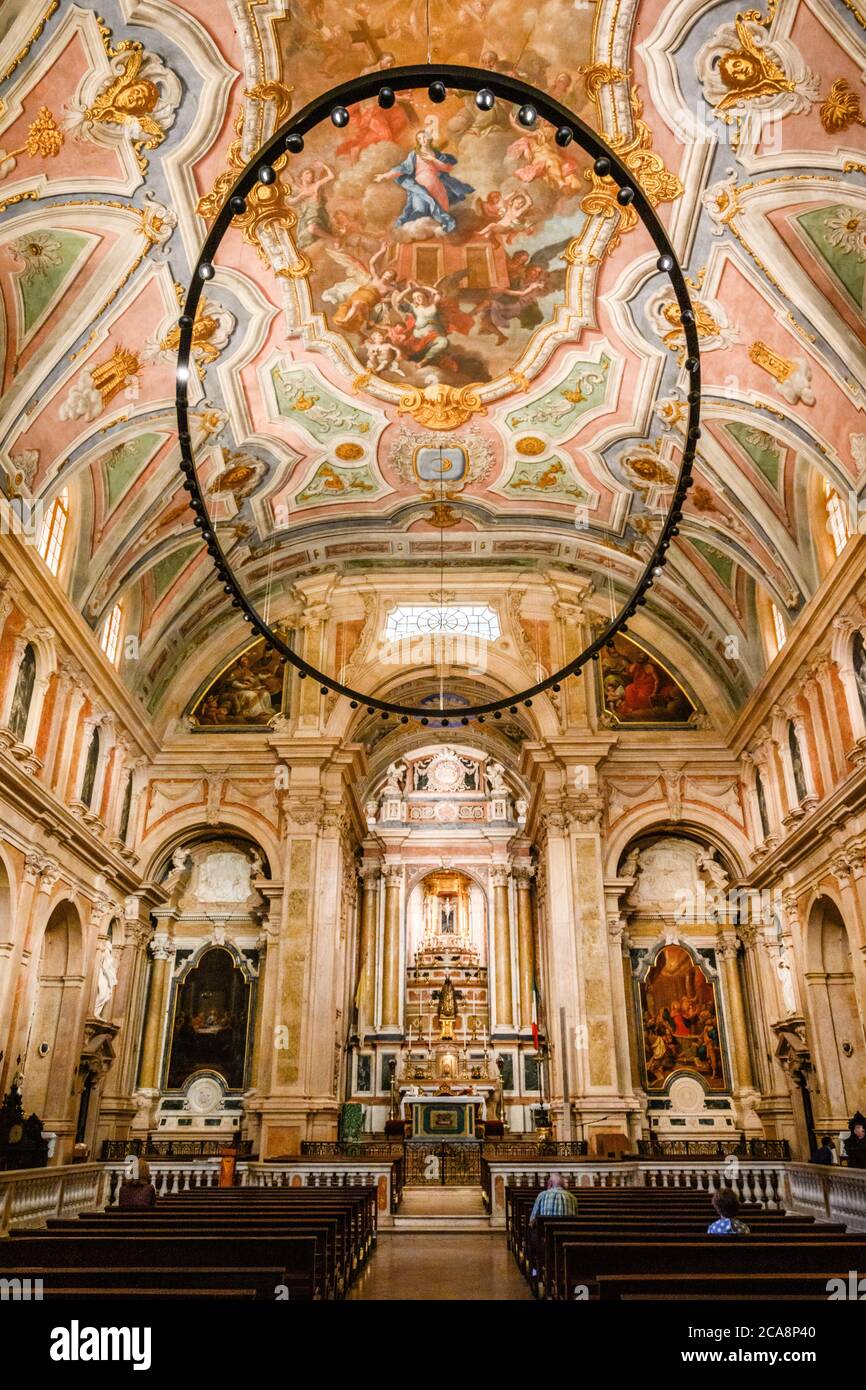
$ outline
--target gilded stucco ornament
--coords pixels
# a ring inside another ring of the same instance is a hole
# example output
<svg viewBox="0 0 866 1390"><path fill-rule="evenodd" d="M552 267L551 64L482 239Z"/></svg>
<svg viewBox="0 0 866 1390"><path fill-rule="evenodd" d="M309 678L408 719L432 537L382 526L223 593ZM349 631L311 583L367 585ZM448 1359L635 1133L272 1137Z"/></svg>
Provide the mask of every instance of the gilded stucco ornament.
<svg viewBox="0 0 866 1390"><path fill-rule="evenodd" d="M93 136L96 128L114 131L131 142L140 171L147 173L148 161L144 151L152 151L162 144L175 119L182 95L182 85L178 76L167 67L160 57L146 50L139 40L125 39L113 46L110 29L101 20L97 22L112 74L107 79L101 74L88 74L71 106L67 108L66 126L78 138Z"/></svg>
<svg viewBox="0 0 866 1390"><path fill-rule="evenodd" d="M807 112L818 96L821 80L808 66L795 44L790 39L770 38L765 31L771 20L755 9L738 13L734 22L722 25L699 51L695 60L696 71L706 99L719 119L728 123L751 108L764 112L774 112L782 116Z"/></svg>

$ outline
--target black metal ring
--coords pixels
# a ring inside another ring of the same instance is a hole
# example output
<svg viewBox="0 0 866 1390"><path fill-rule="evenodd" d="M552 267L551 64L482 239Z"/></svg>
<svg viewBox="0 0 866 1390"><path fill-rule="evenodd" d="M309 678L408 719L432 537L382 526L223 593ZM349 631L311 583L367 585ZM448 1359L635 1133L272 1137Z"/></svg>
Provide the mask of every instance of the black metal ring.
<svg viewBox="0 0 866 1390"><path fill-rule="evenodd" d="M323 687L372 711L451 723L517 708L574 675L622 630L645 598L677 530L690 481L700 423L700 344L688 287L667 232L642 189L618 155L589 126L567 108L520 80L477 68L448 65L412 65L366 75L341 84L310 102L295 116L287 120L249 162L228 193L203 244L192 275L181 318L176 379L176 409L184 481L215 568L232 603L266 643L297 669L301 678L311 677ZM190 439L188 389L194 320L204 281L202 266L212 268L214 255L233 218L231 199L244 197L258 179L259 171L287 152L287 136L304 135L330 116L332 111L378 95L380 88L399 91L429 87L433 81L441 81L450 89L476 92L485 88L509 103L534 106L539 120L547 121L557 130L571 128L576 142L595 160L607 160L611 179L634 195L629 199L662 257L679 307L687 352L685 364L689 374L688 417L684 446L672 504L648 563L619 613L578 656L546 679L507 697L457 711L403 705L357 691L316 669L295 652L253 609L219 543L195 470Z"/></svg>

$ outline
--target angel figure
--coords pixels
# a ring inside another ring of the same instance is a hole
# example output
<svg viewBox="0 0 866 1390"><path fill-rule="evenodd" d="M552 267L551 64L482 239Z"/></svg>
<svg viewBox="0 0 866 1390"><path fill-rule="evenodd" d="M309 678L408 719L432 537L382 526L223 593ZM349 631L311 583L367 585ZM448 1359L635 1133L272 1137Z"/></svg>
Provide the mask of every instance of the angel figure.
<svg viewBox="0 0 866 1390"><path fill-rule="evenodd" d="M498 344L505 344L514 319L518 319L522 328L532 329L542 322L543 316L537 301L554 291L560 291L565 287L566 269L550 269L551 263L559 260L568 243L567 239L541 249L531 256L525 249L508 256L509 288L496 290L480 307L479 320L482 334L495 336Z"/></svg>
<svg viewBox="0 0 866 1390"><path fill-rule="evenodd" d="M384 298L394 290L397 284L397 273L391 269L381 269L381 263L388 249L388 242L383 242L379 249L366 264L344 251L327 246L326 250L332 259L349 272L347 279L333 286L322 294L323 299L339 305L334 316L334 323L342 329L362 329L378 309Z"/></svg>
<svg viewBox="0 0 866 1390"><path fill-rule="evenodd" d="M510 194L506 197L498 217L487 224L480 232L481 237L494 237L510 243L517 235L531 235L535 227L526 220L529 211L534 207L533 201L528 193L517 191Z"/></svg>
<svg viewBox="0 0 866 1390"><path fill-rule="evenodd" d="M512 117L512 123L521 133L520 138L508 147L506 153L508 158L521 161L523 165L514 171L516 177L526 183L539 179L558 193L578 193L581 183L577 161L560 153L552 140L551 131L542 123L537 130L529 132L516 125Z"/></svg>
<svg viewBox="0 0 866 1390"><path fill-rule="evenodd" d="M317 241L330 239L333 235L322 189L336 177L333 171L321 160L303 169L299 175L297 189L286 197L286 201L299 209L299 219L295 239L298 249L310 246Z"/></svg>

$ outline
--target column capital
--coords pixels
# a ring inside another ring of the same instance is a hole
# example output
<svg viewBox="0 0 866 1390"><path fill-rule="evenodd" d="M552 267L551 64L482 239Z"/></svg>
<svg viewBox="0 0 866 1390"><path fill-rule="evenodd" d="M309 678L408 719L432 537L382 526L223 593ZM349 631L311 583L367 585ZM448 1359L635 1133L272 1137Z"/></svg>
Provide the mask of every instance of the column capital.
<svg viewBox="0 0 866 1390"><path fill-rule="evenodd" d="M159 961L164 960L168 960L174 955L174 944L171 938L165 933L157 933L153 937L150 943L150 950L154 959Z"/></svg>

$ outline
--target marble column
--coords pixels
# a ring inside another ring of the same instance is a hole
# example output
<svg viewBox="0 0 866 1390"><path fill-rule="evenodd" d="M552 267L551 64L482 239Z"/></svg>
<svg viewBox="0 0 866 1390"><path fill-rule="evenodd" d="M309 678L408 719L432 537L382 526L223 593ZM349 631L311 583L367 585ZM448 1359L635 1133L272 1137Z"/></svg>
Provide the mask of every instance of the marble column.
<svg viewBox="0 0 866 1390"><path fill-rule="evenodd" d="M491 883L493 906L494 986L495 1026L501 1029L512 1029L514 1025L510 915L509 910L509 875L507 864L494 864L491 871Z"/></svg>
<svg viewBox="0 0 866 1390"><path fill-rule="evenodd" d="M398 864L386 864L383 873L385 887L384 892L384 927L383 944L381 1028L386 1029L400 1029L400 946L402 866Z"/></svg>
<svg viewBox="0 0 866 1390"><path fill-rule="evenodd" d="M535 972L535 950L531 882L534 872L530 865L515 867L514 876L516 887L518 953L519 985L519 1022L522 1029L530 1028L532 1019L532 989Z"/></svg>
<svg viewBox="0 0 866 1390"><path fill-rule="evenodd" d="M154 937L150 947L153 960L150 989L142 1045L138 1084L142 1091L157 1091L159 1084L159 1072L161 1057L161 1044L174 948L172 941L167 935L161 934Z"/></svg>
<svg viewBox="0 0 866 1390"><path fill-rule="evenodd" d="M363 1028L373 1023L375 999L376 963L376 942L378 921L380 869L378 864L363 864L361 871L362 885L358 961L358 1030L363 1036Z"/></svg>
<svg viewBox="0 0 866 1390"><path fill-rule="evenodd" d="M735 933L721 933L718 939L718 954L721 959L725 983L725 993L728 1010L737 1089L752 1088L753 1084L750 1053L748 1045L747 1026L737 959L738 955L737 939Z"/></svg>

